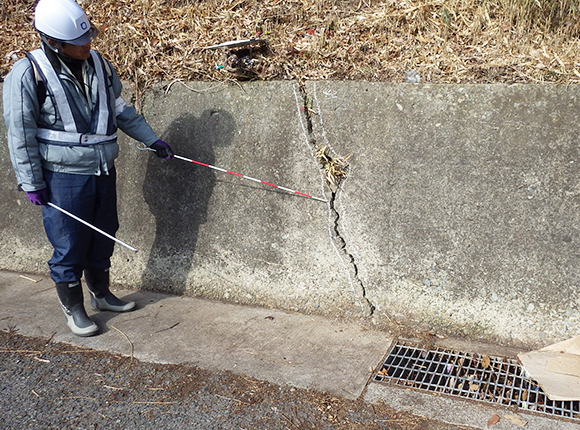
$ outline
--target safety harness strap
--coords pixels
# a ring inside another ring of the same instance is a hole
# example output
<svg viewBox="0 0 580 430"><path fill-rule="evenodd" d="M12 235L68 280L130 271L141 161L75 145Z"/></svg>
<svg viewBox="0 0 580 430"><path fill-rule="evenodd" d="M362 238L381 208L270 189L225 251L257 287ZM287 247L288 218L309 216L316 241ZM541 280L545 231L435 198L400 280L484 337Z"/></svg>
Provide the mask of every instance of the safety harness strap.
<svg viewBox="0 0 580 430"><path fill-rule="evenodd" d="M91 145L110 142L114 141L117 137L117 132L111 135L97 134L87 134L46 129L39 128L37 132L37 139L44 143L53 144L57 144L60 142L68 146L73 145Z"/></svg>
<svg viewBox="0 0 580 430"><path fill-rule="evenodd" d="M109 113L108 95L105 76L106 72L104 61L96 51L90 50L97 76L97 85L98 99L96 132L89 134L78 132L75 121L62 84L48 58L42 49L38 49L29 53L29 58L32 62L36 74L38 68L46 80L46 84L53 95L57 110L60 114L65 131L60 131L43 128L39 128L37 132L37 139L43 143L59 145L92 145L112 142L117 138L117 132L107 136Z"/></svg>
<svg viewBox="0 0 580 430"><path fill-rule="evenodd" d="M106 135L109 115L109 111L107 101L107 91L105 83L104 66L102 58L93 50L91 50L91 55L93 59L95 71L96 71L98 82L98 117L96 133L98 135Z"/></svg>
<svg viewBox="0 0 580 430"><path fill-rule="evenodd" d="M67 100L63 85L62 84L46 55L42 49L36 49L30 53L30 59L34 61L36 66L38 66L47 81L47 83L54 97L57 109L61 117L66 132L77 132L76 126L73 115Z"/></svg>

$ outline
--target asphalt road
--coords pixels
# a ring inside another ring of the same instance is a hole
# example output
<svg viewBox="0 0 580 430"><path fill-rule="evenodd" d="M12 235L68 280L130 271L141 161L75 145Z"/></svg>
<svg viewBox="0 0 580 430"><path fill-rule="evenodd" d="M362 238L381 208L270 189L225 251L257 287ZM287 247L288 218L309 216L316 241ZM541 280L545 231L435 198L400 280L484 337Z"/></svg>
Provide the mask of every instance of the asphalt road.
<svg viewBox="0 0 580 430"><path fill-rule="evenodd" d="M0 391L1 429L235 429L357 429L464 430L472 428L453 425L395 410L383 404L372 405L361 400L351 400L317 391L279 385L225 372L203 370L189 365L174 365L142 362L137 359L51 341L47 338L27 337L7 329L0 332Z"/></svg>

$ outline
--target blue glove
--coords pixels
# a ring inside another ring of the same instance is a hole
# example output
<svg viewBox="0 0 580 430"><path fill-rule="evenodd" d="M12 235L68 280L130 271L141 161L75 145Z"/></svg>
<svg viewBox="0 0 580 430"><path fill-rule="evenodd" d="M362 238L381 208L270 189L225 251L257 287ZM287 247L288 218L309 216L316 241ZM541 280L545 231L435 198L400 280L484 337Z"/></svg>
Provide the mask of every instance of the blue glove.
<svg viewBox="0 0 580 430"><path fill-rule="evenodd" d="M157 157L161 158L168 159L172 158L174 154L170 146L165 142L161 140L157 140L157 141L153 143L150 147L152 149L156 152Z"/></svg>
<svg viewBox="0 0 580 430"><path fill-rule="evenodd" d="M47 188L43 188L45 189L38 190L36 191L26 192L27 196L31 203L35 205L45 205L48 201L48 192Z"/></svg>

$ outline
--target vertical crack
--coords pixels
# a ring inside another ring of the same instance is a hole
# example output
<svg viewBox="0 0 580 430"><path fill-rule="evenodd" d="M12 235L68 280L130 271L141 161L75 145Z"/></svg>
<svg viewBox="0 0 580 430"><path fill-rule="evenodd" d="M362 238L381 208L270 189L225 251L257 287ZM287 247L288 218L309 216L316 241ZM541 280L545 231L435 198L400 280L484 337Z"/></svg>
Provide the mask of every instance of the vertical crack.
<svg viewBox="0 0 580 430"><path fill-rule="evenodd" d="M331 195L329 199L329 210L330 236L337 251L345 266L351 285L358 300L364 317L370 317L374 315L375 307L367 296L365 285L359 276L359 270L354 256L348 250L346 241L340 230L340 215L339 211L336 207L337 198L340 187L340 177L335 181L329 181L327 173L325 175L326 183L331 191ZM320 150L314 134L313 120L312 115L321 115L320 111L317 112L312 109L312 102L308 95L304 84L300 81L299 86L301 95L303 99L303 105L302 109L306 122L306 127L308 135L308 142L313 147L314 152L318 154ZM332 156L328 159L332 162Z"/></svg>
<svg viewBox="0 0 580 430"><path fill-rule="evenodd" d="M353 273L349 276L354 290L361 302L362 311L365 317L370 317L374 315L375 307L367 296L365 286L359 276L359 270L354 255L348 251L346 241L340 231L340 213L335 207L337 195L337 191L332 191L331 197L329 200L330 211L333 218L333 239L337 247L342 253L348 265L347 269Z"/></svg>

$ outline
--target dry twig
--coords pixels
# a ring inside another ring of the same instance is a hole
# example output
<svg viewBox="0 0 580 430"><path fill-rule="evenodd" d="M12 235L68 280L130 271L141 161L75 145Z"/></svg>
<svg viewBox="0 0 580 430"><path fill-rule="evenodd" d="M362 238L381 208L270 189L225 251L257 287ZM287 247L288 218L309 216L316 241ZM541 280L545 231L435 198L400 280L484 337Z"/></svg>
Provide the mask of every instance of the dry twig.
<svg viewBox="0 0 580 430"><path fill-rule="evenodd" d="M29 354L37 354L37 355L42 353L41 351L29 350L18 350L4 349L0 349L0 353L10 353Z"/></svg>
<svg viewBox="0 0 580 430"><path fill-rule="evenodd" d="M120 333L125 337L129 344L131 349L130 360L131 364L133 360L134 349L134 345L133 344L127 335L120 330L114 326L110 326L114 329Z"/></svg>
<svg viewBox="0 0 580 430"><path fill-rule="evenodd" d="M36 280L34 279L23 275L19 275L19 277L30 281L36 283L37 283L41 280Z"/></svg>

